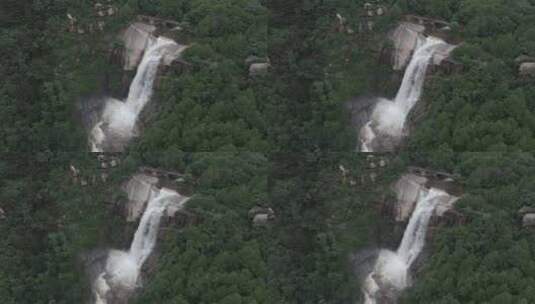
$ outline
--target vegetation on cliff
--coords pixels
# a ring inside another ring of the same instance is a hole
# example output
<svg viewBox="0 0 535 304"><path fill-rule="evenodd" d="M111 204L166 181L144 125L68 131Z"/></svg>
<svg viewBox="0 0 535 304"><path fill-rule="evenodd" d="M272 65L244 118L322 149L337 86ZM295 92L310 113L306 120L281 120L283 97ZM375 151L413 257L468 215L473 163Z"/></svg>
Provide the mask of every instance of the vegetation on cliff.
<svg viewBox="0 0 535 304"><path fill-rule="evenodd" d="M533 87L533 78L522 77L519 73L519 56L535 56L535 4L531 1L488 1L466 0L464 1L407 1L406 8L411 12L443 18L451 21L462 40L462 44L455 50L453 58L463 65L462 73L438 76L427 90L425 99L429 101L429 111L411 138L411 147L412 151L436 149L459 152L508 151L535 151L535 112L535 91Z"/></svg>

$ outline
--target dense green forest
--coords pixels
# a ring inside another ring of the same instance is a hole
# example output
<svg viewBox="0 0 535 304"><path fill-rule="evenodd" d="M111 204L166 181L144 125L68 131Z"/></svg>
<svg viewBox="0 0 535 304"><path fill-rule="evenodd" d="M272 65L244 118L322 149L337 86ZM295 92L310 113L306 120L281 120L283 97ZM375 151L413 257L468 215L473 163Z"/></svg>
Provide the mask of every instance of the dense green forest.
<svg viewBox="0 0 535 304"><path fill-rule="evenodd" d="M136 227L115 211L114 203L122 199L121 184L142 165L183 172L195 193L187 208L198 220L191 224L167 227L158 246L156 267L132 303L222 304L251 303L360 303L361 284L351 262L351 255L360 250L399 242L392 219L384 216L377 204L393 196L390 186L410 165L454 173L465 192L455 208L466 220L460 225L438 225L428 246L431 253L415 275L415 284L404 293L400 303L535 303L535 232L522 227L517 211L523 206L535 206L535 77L518 77L518 56L535 56L535 0L412 0L382 1L388 12L376 18L374 30L361 32L356 29L367 20L363 14L364 0L112 0L118 12L108 19L104 31L68 32L70 14L83 26L95 25L94 2L79 0L5 0L0 2L0 140L0 233L0 302L8 304L39 303L86 303L92 294L84 266L84 255L95 248L126 248ZM88 151L87 134L79 114L79 100L105 89L119 90L123 68L110 60L109 45L120 45L116 35L139 14L179 21L192 44L184 53L187 71L169 70L161 76L153 98L154 107L141 136L132 141L107 180L83 186L69 175L71 164L89 179L100 174L99 161ZM378 156L388 160L388 165L378 170L371 182L368 155L355 152L359 132L352 127L345 102L357 96L379 93L389 95L399 85L388 63L381 59L381 47L387 44L387 34L406 13L446 20L452 24L452 35L462 42L451 56L464 67L455 73L437 72L426 81L423 99L427 109L401 151ZM277 216L267 228L253 226L247 212L256 205L269 206ZM269 58L271 66L266 76L249 77L246 57ZM336 14L340 14L357 33L338 32ZM341 176L340 165L349 169L349 176Z"/></svg>
<svg viewBox="0 0 535 304"><path fill-rule="evenodd" d="M533 1L423 1L407 6L416 13L433 16L452 21L459 29L463 44L454 52L454 58L463 64L464 70L461 74L439 76L430 87L425 96L432 101L425 120L412 139L411 144L415 150L437 148L446 151L464 152L501 151L534 151L534 126L535 93L532 78L518 77L518 63L514 61L520 56L534 56L535 48L535 9Z"/></svg>
<svg viewBox="0 0 535 304"><path fill-rule="evenodd" d="M431 244L433 255L419 275L423 278L408 293L403 303L532 303L535 295L533 290L534 270L533 256L534 252L533 242L534 238L533 232L522 228L517 212L523 206L533 206L533 153L454 153L448 158L430 156L426 161L436 161L446 168L463 176L464 184L469 191L458 204L457 208L467 217L467 223L460 226L444 227L439 231Z"/></svg>

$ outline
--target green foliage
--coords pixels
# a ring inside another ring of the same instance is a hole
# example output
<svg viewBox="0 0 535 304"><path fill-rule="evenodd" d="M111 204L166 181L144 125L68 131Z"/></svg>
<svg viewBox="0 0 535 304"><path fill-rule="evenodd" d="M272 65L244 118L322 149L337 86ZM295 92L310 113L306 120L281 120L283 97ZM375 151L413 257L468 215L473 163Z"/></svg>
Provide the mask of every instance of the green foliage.
<svg viewBox="0 0 535 304"><path fill-rule="evenodd" d="M533 55L531 46L530 32L526 33L527 28L535 26L535 6L525 1L510 2L498 0L494 1L467 1L459 2L451 14L444 13L437 16L458 22L463 42L454 52L454 59L459 61L464 67L464 72L454 75L439 75L427 90L424 99L429 100L431 104L427 118L417 130L412 138L411 145L417 149L432 149L439 146L459 152L470 151L531 151L535 150L534 133L535 129L534 112L535 106L530 81L520 81L518 74L518 65L514 60L520 55ZM427 13L434 5L422 9L421 13Z"/></svg>
<svg viewBox="0 0 535 304"><path fill-rule="evenodd" d="M459 226L443 227L434 233L435 237L431 245L433 255L417 278L416 285L407 293L403 303L529 303L535 300L531 286L535 280L535 266L533 262L535 251L533 234L522 228L518 220L517 210L524 206L533 205L533 196L535 159L531 153L458 153L455 162L449 169L458 172L466 177L464 181L467 193L457 204L457 209L466 217L467 223Z"/></svg>
<svg viewBox="0 0 535 304"><path fill-rule="evenodd" d="M169 234L163 244L162 256L159 262L159 270L151 280L142 296L138 299L139 303L159 301L163 303L242 303L270 303L277 298L276 292L267 284L267 266L262 254L263 246L257 239L257 232L251 228L246 212L257 203L265 200L267 196L267 159L259 153L226 153L210 152L208 153L194 153L186 157L191 160L186 164L186 172L198 178L198 185L194 197L188 203L188 209L202 219L202 224L187 227L176 233Z"/></svg>
<svg viewBox="0 0 535 304"><path fill-rule="evenodd" d="M79 183L74 183L68 175L69 164L76 164L87 173L91 168L92 159L83 153L86 149L86 134L73 114L77 112L76 100L81 95L96 88L95 71L104 65L98 54L106 44L96 37L88 35L82 36L67 32L67 13L73 13L80 22L94 22L93 7L85 1L3 1L0 5L1 15L0 46L2 73L0 77L0 137L2 141L0 151L0 207L6 212L6 219L0 223L3 239L1 243L0 294L3 303L81 303L87 299L89 285L86 281L80 259L82 253L99 245L102 240L100 233L95 227L103 227L108 220L102 207L104 199L101 189L89 187L82 190Z"/></svg>
<svg viewBox="0 0 535 304"><path fill-rule="evenodd" d="M84 303L90 294L82 257L91 249L123 246L132 237L121 228L131 228L113 210L121 183L142 164L183 172L194 194L186 209L194 220L184 226L168 225L157 250L159 257L136 303L224 304L239 303L355 303L360 292L349 256L360 249L394 242L393 236L383 236L387 221L377 212L377 201L394 199L389 187L409 163L457 173L467 193L456 205L467 221L465 225L440 227L430 247L433 254L402 301L406 303L534 303L534 236L521 229L516 213L519 207L535 205L535 160L531 154L510 153L535 149L535 92L529 80L518 80L515 59L520 54L535 56L535 23L533 1L477 0L394 1L391 12L376 21L376 31L351 35L336 31L336 13L346 18L350 28L357 30L366 19L359 16L365 1L153 0L112 1L120 10L107 24L106 32L80 35L66 31L68 13L85 25L97 21L90 1L4 1L0 5L0 134L0 206L8 216L0 221L0 298L3 303ZM377 62L377 49L389 30L403 13L415 13L452 20L454 34L463 40L453 57L465 67L461 73L436 75L425 90L431 108L410 139L409 152L389 157L390 163L372 184L366 156L353 153L356 135L350 125L345 103L352 97L377 91L393 91L389 66ZM121 66L108 63L109 46L121 47L115 36L138 13L180 21L192 42L184 54L184 72L170 67L159 79L153 102L155 110L141 136L127 150L120 168L114 170L105 184L90 181L101 177L94 157L86 155L86 133L75 116L78 98L101 90L104 75L108 75L112 88L120 83ZM254 227L247 211L258 205L273 207L277 219L268 227ZM249 56L269 57L272 68L266 76L250 77L245 59ZM68 175L70 165L75 165L91 183L85 187ZM341 178L340 164L349 169L349 176Z"/></svg>

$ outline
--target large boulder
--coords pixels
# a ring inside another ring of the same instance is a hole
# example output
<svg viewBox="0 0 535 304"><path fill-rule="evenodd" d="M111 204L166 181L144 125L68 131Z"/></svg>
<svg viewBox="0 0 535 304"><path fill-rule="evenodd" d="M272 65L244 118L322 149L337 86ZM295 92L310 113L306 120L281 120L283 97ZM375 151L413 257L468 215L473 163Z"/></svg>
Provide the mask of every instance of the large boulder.
<svg viewBox="0 0 535 304"><path fill-rule="evenodd" d="M522 221L523 227L535 227L535 213L529 213L524 215Z"/></svg>
<svg viewBox="0 0 535 304"><path fill-rule="evenodd" d="M254 63L250 65L249 70L249 74L251 77L264 76L267 74L271 66L269 62L264 62L266 63Z"/></svg>
<svg viewBox="0 0 535 304"><path fill-rule="evenodd" d="M253 226L265 226L275 219L275 214L272 208L256 206L249 210L248 215L252 220Z"/></svg>
<svg viewBox="0 0 535 304"><path fill-rule="evenodd" d="M257 214L253 219L253 225L256 226L264 226L268 224L270 220L270 216L267 214Z"/></svg>
<svg viewBox="0 0 535 304"><path fill-rule="evenodd" d="M535 77L535 62L525 62L520 65L519 70L520 76L527 77Z"/></svg>

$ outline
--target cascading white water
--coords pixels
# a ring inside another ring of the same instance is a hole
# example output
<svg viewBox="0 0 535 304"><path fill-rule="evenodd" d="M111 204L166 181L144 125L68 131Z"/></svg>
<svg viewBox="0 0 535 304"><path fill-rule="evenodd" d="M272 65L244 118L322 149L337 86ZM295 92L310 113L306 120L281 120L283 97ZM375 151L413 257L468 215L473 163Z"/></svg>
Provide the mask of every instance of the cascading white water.
<svg viewBox="0 0 535 304"><path fill-rule="evenodd" d="M369 121L369 122L365 124L361 130L361 137L362 139L366 139L366 141L362 140L361 152L373 152L373 149L370 144L372 143L376 136L375 133L371 127L371 125L372 121Z"/></svg>
<svg viewBox="0 0 535 304"><path fill-rule="evenodd" d="M109 252L104 271L98 276L93 285L95 300L95 304L107 304L106 295L114 288L119 288L125 290L134 290L139 284L139 276L142 266L153 250L156 243L160 222L163 215L170 206L174 206L182 209L189 198L183 196L172 190L163 188L158 191L152 191L150 199L144 212L130 247L129 251L112 250Z"/></svg>
<svg viewBox="0 0 535 304"><path fill-rule="evenodd" d="M406 288L410 283L410 278L409 271L411 266L421 252L425 244L425 239L429 222L435 208L445 197L449 199L449 195L443 191L433 188L428 191L421 193L414 211L413 212L405 231L401 243L396 252L388 250L381 250L375 265L374 269L367 277L364 282L363 289L365 300L365 304L373 304L377 303L377 294L382 290L390 290L395 292L399 292Z"/></svg>
<svg viewBox="0 0 535 304"><path fill-rule="evenodd" d="M151 98L153 90L153 86L157 73L159 64L162 60L169 61L178 57L185 48L172 40L162 37L155 38L151 36L147 40L147 45L142 60L138 67L137 72L130 86L128 96L125 102L111 98L107 99L105 107L100 120L96 123L91 132L90 137L90 143L92 152L118 152L116 151L106 151L106 142L114 142L108 145L118 147L113 149L121 149L126 142L136 134L135 130L138 117L144 107Z"/></svg>
<svg viewBox="0 0 535 304"><path fill-rule="evenodd" d="M436 51L447 49L449 53L452 49L447 43L440 39L433 37L425 37L427 38L418 40L416 49L406 70L400 87L394 100L382 99L377 103L369 121L362 129L360 133L361 148L360 152L374 152L372 143L378 136L383 135L399 138L403 135L403 131L406 119L411 110L420 98L427 70L431 60Z"/></svg>

